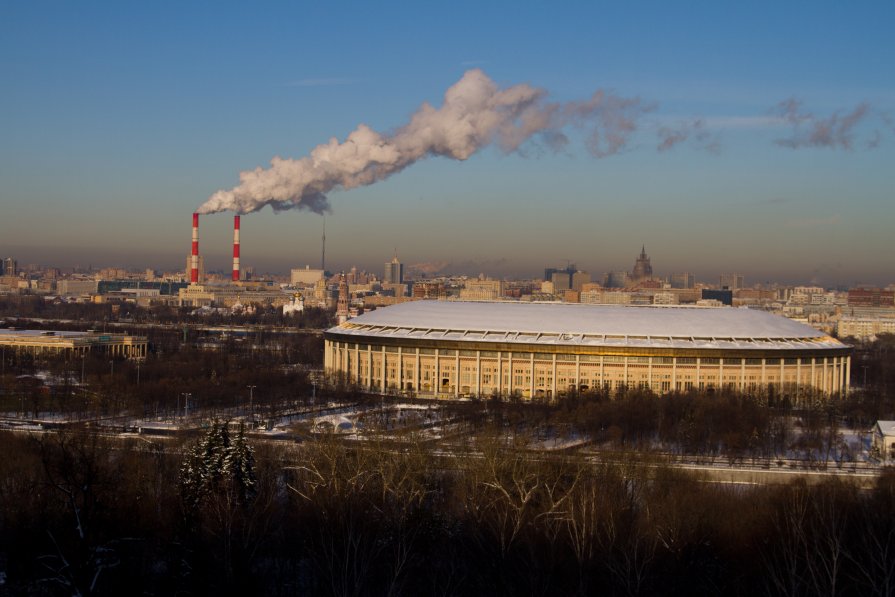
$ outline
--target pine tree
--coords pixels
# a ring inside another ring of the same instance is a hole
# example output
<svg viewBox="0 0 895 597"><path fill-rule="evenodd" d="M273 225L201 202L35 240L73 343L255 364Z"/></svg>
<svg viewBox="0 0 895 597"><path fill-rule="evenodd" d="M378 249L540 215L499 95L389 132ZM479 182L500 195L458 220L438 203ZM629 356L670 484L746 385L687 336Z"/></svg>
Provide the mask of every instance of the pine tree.
<svg viewBox="0 0 895 597"><path fill-rule="evenodd" d="M254 498L256 493L255 463L253 450L246 440L242 424L235 438L231 439L228 422L220 422L214 421L206 433L187 453L181 466L180 481L182 498L188 514L195 515L206 500L212 496L219 496L231 492L239 505L243 507L248 506Z"/></svg>
<svg viewBox="0 0 895 597"><path fill-rule="evenodd" d="M255 462L253 449L247 444L245 437L244 428L241 424L236 437L231 443L227 451L223 465L224 472L236 493L238 503L244 506L250 503L256 495L256 481L254 469Z"/></svg>

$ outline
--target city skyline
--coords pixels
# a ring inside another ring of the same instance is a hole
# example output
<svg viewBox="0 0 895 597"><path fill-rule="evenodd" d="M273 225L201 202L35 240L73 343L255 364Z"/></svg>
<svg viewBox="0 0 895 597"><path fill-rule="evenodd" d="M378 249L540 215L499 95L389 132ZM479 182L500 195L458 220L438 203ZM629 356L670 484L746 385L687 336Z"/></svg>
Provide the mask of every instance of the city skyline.
<svg viewBox="0 0 895 597"><path fill-rule="evenodd" d="M224 4L212 14L195 7L96 5L19 5L7 10L9 33L0 40L0 66L11 86L0 99L0 142L1 253L25 263L181 267L189 250L189 215L216 192L236 187L240 172L269 167L272 157L300 160L333 138L340 144L362 124L390 139L427 101L436 111L445 105L444 94L471 72L481 72L501 90L527 86L558 106L579 106L599 90L619 101L591 122L545 127L569 139L557 153L554 137L533 138L509 153L485 142L463 160L427 156L376 184L328 193L327 270L336 271L355 265L376 273L396 248L409 271L418 264L441 265L455 273L535 277L546 267L572 261L593 274L630 268L643 243L659 276L687 270L710 282L722 273L741 272L749 280L823 284L892 283L895 265L889 239L895 208L891 199L892 121L895 46L886 29L894 8L883 4L827 7L812 13L767 3L740 8L702 6L687 13L658 3L632 8L582 5L517 7L511 12L468 4L445 16L423 7L388 4L342 12L324 7L271 6L267 15ZM314 212L295 210L275 214L268 207L243 217L243 265L267 272L319 264L322 221ZM203 216L199 242L209 270L229 270L232 212Z"/></svg>

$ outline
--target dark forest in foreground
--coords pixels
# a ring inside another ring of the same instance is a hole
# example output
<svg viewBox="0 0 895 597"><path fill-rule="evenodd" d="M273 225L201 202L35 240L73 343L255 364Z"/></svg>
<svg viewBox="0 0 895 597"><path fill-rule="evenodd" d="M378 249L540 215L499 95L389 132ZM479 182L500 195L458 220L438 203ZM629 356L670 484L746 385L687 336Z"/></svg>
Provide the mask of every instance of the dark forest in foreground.
<svg viewBox="0 0 895 597"><path fill-rule="evenodd" d="M705 483L633 453L612 462L586 462L575 455L537 459L483 436L474 452L446 456L419 443L346 445L330 435L299 445L247 445L238 430L217 430L182 443L154 444L143 439L114 441L84 431L36 436L0 433L0 538L0 553L6 562L7 590L14 594L135 594L394 595L567 594L891 595L895 587L895 472L884 472L875 490L861 491L841 482L743 488Z"/></svg>

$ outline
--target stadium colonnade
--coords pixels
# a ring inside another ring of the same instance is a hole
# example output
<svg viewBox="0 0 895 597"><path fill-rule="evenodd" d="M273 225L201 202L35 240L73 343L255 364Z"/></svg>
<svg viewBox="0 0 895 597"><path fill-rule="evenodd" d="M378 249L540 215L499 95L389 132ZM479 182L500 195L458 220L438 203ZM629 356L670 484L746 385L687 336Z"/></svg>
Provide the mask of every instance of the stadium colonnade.
<svg viewBox="0 0 895 597"><path fill-rule="evenodd" d="M414 301L372 311L325 331L325 368L327 373L371 392L386 392L433 398L454 398L495 395L553 399L574 390L648 388L660 395L672 391L731 389L747 392L771 391L796 397L808 394L834 396L845 393L850 383L851 347L807 325L761 311L737 308L672 307L644 307L543 303L436 301Z"/></svg>

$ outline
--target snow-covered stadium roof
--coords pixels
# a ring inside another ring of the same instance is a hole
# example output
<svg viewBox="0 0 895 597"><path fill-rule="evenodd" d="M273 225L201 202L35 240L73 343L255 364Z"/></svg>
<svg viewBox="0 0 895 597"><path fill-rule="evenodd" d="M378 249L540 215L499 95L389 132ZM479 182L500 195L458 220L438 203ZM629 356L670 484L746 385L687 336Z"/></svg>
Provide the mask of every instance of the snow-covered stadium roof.
<svg viewBox="0 0 895 597"><path fill-rule="evenodd" d="M843 349L845 345L813 328L786 318L761 311L740 308L652 307L549 303L434 301L425 300L402 303L368 312L327 331L332 334L402 339L441 340L628 348L633 347L711 349Z"/></svg>

